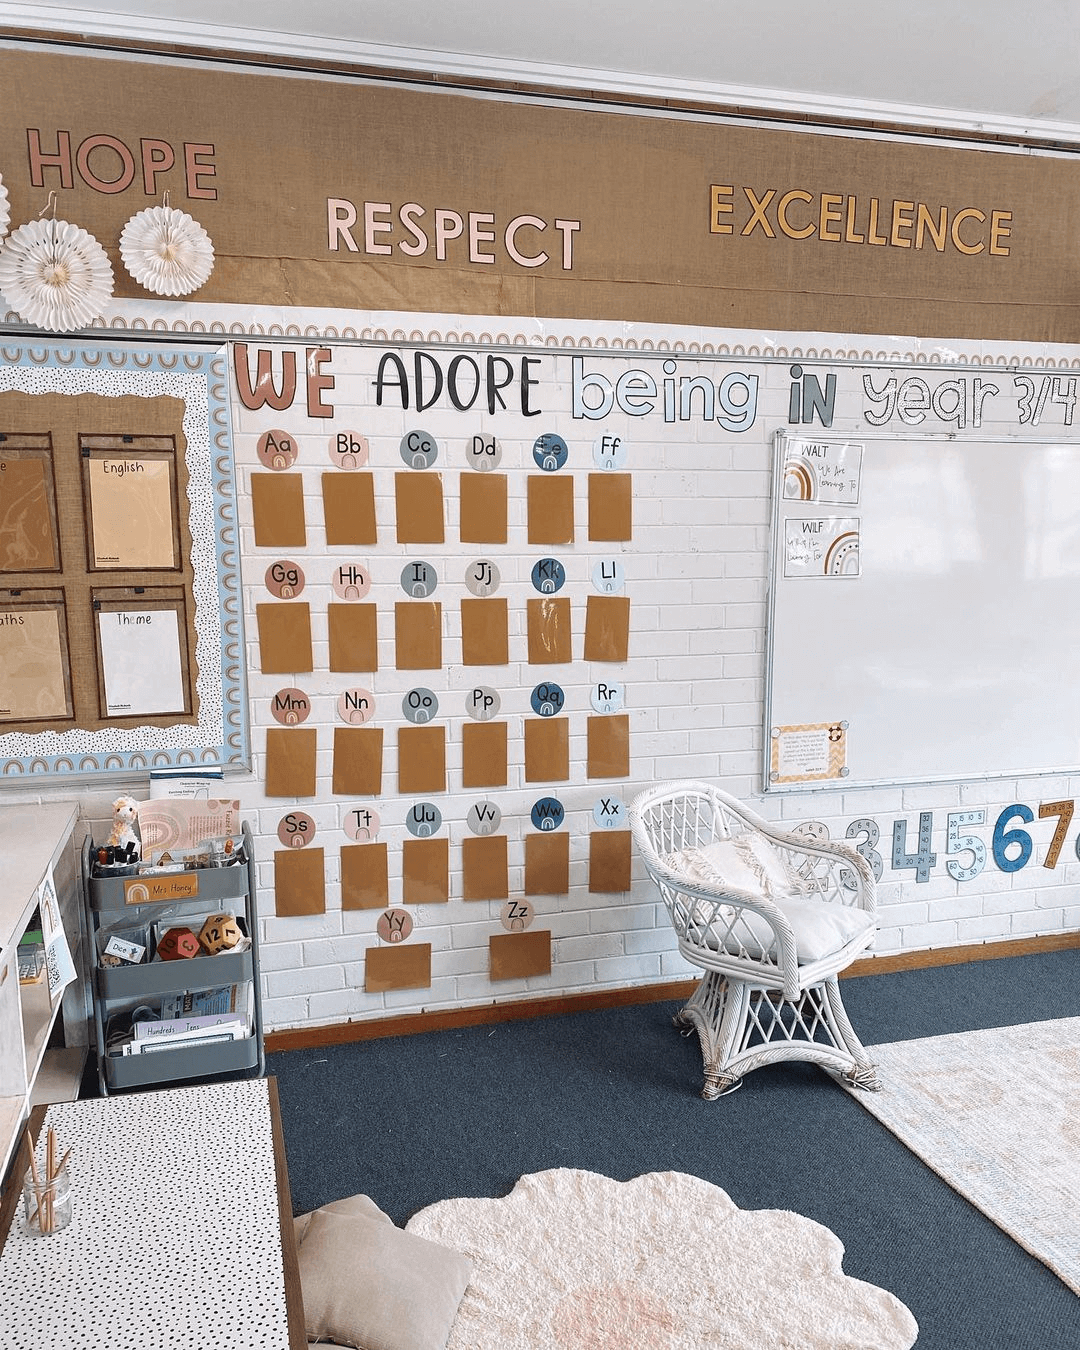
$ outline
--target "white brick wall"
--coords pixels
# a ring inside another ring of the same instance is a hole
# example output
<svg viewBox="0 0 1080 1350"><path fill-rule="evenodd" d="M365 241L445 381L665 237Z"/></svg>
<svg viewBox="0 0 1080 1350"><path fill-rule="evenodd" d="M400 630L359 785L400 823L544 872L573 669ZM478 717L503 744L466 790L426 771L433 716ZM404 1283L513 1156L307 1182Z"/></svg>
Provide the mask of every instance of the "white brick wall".
<svg viewBox="0 0 1080 1350"><path fill-rule="evenodd" d="M789 358L701 360L677 351L679 373L755 372L761 381L753 428L737 435L696 419L667 426L659 415L576 422L570 416L570 351L556 346L534 346L537 417L449 409L445 397L423 413L375 405L371 382L382 347L330 343L333 419L308 418L302 388L290 410L236 408L234 430L254 764L251 774L229 783L253 829L257 849L266 1025L278 1029L684 978L693 971L678 955L666 918L635 859L633 889L626 895L595 895L588 891L588 843L593 803L603 794L629 802L636 790L663 778L698 777L718 782L773 819L823 821L837 839L860 817L877 823L882 866L880 953L892 953L1061 932L1079 924L1075 821L1054 871L1041 866L1057 819L1037 819L1038 803L1080 796L1080 775L761 795L772 436L786 425ZM432 987L368 995L364 989L364 951L377 944L375 911L341 912L340 865L344 814L355 802L331 791L332 743L338 692L358 685L372 690L385 736L383 795L376 803L389 852L391 904L400 904L404 817L415 799L437 799L450 841L450 903L412 907L413 941L432 945ZM549 794L566 806L572 888L566 896L534 897L534 928L552 931L551 975L493 982L488 973L488 939L501 932L499 903L462 900L461 848L469 805L485 797L499 804L509 842L510 893L520 897L531 803ZM301 449L291 473L303 479L308 543L302 549L255 547L250 492L257 437L270 427L289 431ZM327 452L330 433L346 428L368 437L375 480L378 546L326 550L320 480L336 471ZM263 582L266 566L281 557L301 563L312 620L315 671L290 675L261 674L254 606L272 599ZM317 789L313 799L268 799L263 790L270 698L292 684L309 693L318 740ZM327 668L327 614L333 569L348 560L368 566L379 617L379 672L332 675ZM1016 801L1035 811L1033 859L1020 872L1002 872L991 858L973 881L958 882L947 873L947 813L972 806L986 810L986 825L971 830L989 846L999 812ZM394 528L394 473L405 470L397 444L414 427L436 438L444 492L446 544L398 546ZM524 496L534 438L555 430L567 440L575 485L576 533L572 547L528 545ZM463 445L477 430L498 437L509 490L510 537L507 546L459 543L457 479L467 469ZM397 790L396 742L403 694L416 685L435 689L447 735L448 792L404 797ZM445 667L442 671L397 671L392 623L405 559L426 559L438 569ZM292 808L312 815L325 856L326 914L281 918L274 913L274 863L278 822ZM467 563L482 556L497 561L510 614L510 663L502 667L461 666L459 602ZM525 600L534 597L529 568L541 555L563 560L572 608L574 662L566 666L530 666L525 659ZM601 431L623 435L634 486L634 533L630 543L590 543L587 537L587 475L595 470L590 445ZM464 693L481 683L498 689L509 734L508 787L465 792L460 785ZM593 563L603 556L621 560L631 601L630 659L611 667L582 660L584 617ZM523 731L532 687L547 677L563 685L570 722L571 780L551 785L523 781ZM624 782L587 781L584 761L591 688L599 678L623 682L631 728L631 777ZM893 821L907 819L907 847L914 847L920 811L932 811L935 864L926 883L891 867ZM586 349L585 368L615 377L624 369L660 367L643 349L616 356ZM115 784L87 791L84 813L104 822ZM843 345L782 334L776 341L787 350ZM906 371L920 346L888 340L899 368ZM409 316L401 331L439 331L439 316ZM74 795L62 785L39 792L11 789L17 799ZM740 334L676 335L732 347ZM636 328L636 342L673 340L673 333ZM600 336L600 325L576 324L551 331ZM849 410L862 376L846 374Z"/></svg>

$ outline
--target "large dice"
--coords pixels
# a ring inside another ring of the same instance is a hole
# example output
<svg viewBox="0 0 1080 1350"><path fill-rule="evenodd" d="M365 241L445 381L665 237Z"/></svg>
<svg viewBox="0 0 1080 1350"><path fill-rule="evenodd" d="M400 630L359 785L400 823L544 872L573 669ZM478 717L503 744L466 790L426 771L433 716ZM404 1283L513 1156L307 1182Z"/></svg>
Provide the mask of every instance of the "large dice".
<svg viewBox="0 0 1080 1350"><path fill-rule="evenodd" d="M211 956L232 948L241 941L243 934L235 917L227 912L210 916L205 920L200 931L198 940L204 950Z"/></svg>
<svg viewBox="0 0 1080 1350"><path fill-rule="evenodd" d="M192 958L199 954L199 940L189 928L174 927L169 929L161 938L157 945L157 956L163 960L172 960Z"/></svg>

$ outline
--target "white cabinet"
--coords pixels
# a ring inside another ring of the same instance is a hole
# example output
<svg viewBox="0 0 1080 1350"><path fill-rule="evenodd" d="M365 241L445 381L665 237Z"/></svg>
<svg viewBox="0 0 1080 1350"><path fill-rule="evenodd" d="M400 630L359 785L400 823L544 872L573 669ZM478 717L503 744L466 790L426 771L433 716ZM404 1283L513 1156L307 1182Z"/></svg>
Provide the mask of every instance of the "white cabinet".
<svg viewBox="0 0 1080 1350"><path fill-rule="evenodd" d="M80 814L75 803L0 806L0 1047L0 1180L6 1174L32 1103L76 1098L78 1093L88 1038L87 986L82 974L85 965L76 832ZM47 974L36 983L20 985L17 952L19 941L33 920L41 886L50 876L78 978L51 998ZM63 1009L66 1050L47 1052L50 1034Z"/></svg>

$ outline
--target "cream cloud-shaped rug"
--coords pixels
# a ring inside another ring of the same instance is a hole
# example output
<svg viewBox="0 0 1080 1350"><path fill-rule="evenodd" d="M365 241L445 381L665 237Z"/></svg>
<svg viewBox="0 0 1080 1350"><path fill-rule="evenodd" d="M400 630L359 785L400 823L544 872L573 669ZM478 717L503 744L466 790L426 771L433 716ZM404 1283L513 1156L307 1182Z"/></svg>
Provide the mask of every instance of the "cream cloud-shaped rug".
<svg viewBox="0 0 1080 1350"><path fill-rule="evenodd" d="M447 1344L450 1350L698 1350L907 1350L916 1340L918 1327L910 1311L891 1293L842 1273L843 1243L827 1228L795 1213L779 1210L742 1211L720 1187L678 1171L650 1173L624 1183L578 1169L554 1169L522 1177L505 1199L450 1199L423 1209L408 1222L406 1230L472 1256L476 1267Z"/></svg>

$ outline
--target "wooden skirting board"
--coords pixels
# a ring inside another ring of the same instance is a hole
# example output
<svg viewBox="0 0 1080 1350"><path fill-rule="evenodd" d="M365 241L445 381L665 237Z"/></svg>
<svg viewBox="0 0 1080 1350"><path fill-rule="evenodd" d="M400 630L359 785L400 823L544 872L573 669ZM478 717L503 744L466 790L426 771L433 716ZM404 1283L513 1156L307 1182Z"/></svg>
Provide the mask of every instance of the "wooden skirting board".
<svg viewBox="0 0 1080 1350"><path fill-rule="evenodd" d="M611 990L559 995L337 1024L291 1029L268 1033L264 1039L267 1052L309 1048L432 1031L663 1001L688 1000L698 980L694 979ZM1080 931L1059 934L866 958L853 964L841 975L842 979L1080 948Z"/></svg>

